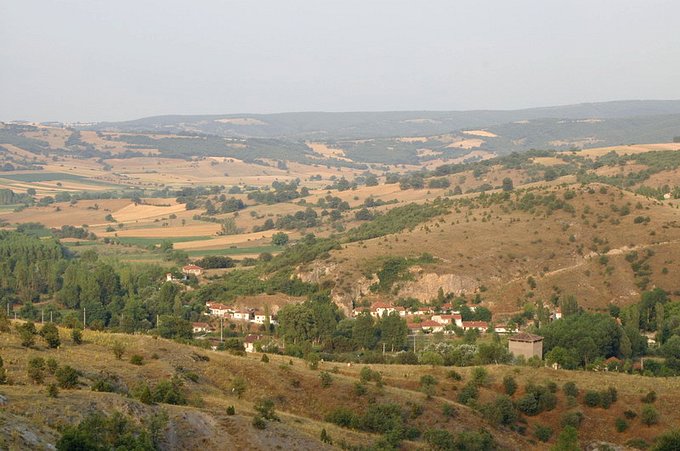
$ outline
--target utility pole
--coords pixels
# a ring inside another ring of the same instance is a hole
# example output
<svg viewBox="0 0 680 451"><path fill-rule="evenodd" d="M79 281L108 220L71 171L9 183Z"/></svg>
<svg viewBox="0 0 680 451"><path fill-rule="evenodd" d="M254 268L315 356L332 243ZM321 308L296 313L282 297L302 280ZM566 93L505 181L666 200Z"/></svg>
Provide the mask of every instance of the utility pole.
<svg viewBox="0 0 680 451"><path fill-rule="evenodd" d="M86 309L87 308L83 307L83 323L85 329L86 327Z"/></svg>
<svg viewBox="0 0 680 451"><path fill-rule="evenodd" d="M223 342L223 317L220 317L220 342Z"/></svg>
<svg viewBox="0 0 680 451"><path fill-rule="evenodd" d="M45 325L44 324L44 309L41 309L41 324Z"/></svg>
<svg viewBox="0 0 680 451"><path fill-rule="evenodd" d="M54 312L50 311L50 323L54 322L53 321L53 313Z"/></svg>
<svg viewBox="0 0 680 451"><path fill-rule="evenodd" d="M385 353L385 344L383 341L382 346L383 350L382 352L384 356Z"/></svg>

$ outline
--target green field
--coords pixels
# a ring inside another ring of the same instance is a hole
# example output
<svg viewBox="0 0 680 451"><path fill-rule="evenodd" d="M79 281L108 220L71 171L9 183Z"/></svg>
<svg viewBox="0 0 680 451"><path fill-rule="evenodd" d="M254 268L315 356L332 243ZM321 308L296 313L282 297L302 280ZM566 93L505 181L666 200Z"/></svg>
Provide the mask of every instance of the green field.
<svg viewBox="0 0 680 451"><path fill-rule="evenodd" d="M9 180L24 182L40 182L60 180L86 181L89 180L85 177L73 174L49 172L36 172L34 173L4 174L3 174L1 178Z"/></svg>

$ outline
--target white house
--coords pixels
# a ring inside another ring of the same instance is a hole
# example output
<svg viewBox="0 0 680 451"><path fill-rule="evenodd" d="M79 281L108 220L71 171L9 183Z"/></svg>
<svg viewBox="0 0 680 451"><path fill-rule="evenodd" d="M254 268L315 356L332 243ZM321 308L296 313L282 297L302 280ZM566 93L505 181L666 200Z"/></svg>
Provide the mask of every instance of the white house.
<svg viewBox="0 0 680 451"><path fill-rule="evenodd" d="M199 333L203 333L208 332L209 328L209 324L208 323L200 322L193 322L192 325L192 329L194 334Z"/></svg>
<svg viewBox="0 0 680 451"><path fill-rule="evenodd" d="M203 268L199 266L191 264L183 266L182 271L185 275L191 275L200 276L203 272Z"/></svg>
<svg viewBox="0 0 680 451"><path fill-rule="evenodd" d="M232 313L231 317L235 320L249 321L254 318L254 314L250 311L244 310L237 310Z"/></svg>
<svg viewBox="0 0 680 451"><path fill-rule="evenodd" d="M225 317L229 316L233 312L232 308L226 305L220 303L212 302L207 302L206 305L208 309L211 316L220 317Z"/></svg>
<svg viewBox="0 0 680 451"><path fill-rule="evenodd" d="M476 329L480 331L481 332L485 332L488 328L488 323L483 321L463 321L462 324L462 328L465 330Z"/></svg>
<svg viewBox="0 0 680 451"><path fill-rule="evenodd" d="M433 315L431 319L436 322L442 325L447 325L454 324L458 327L462 327L462 316L459 314L440 314L438 315Z"/></svg>
<svg viewBox="0 0 680 451"><path fill-rule="evenodd" d="M421 329L424 331L428 331L434 333L439 332L443 332L445 327L441 324L435 321L429 320L427 320L420 323Z"/></svg>
<svg viewBox="0 0 680 451"><path fill-rule="evenodd" d="M494 332L495 332L499 334L504 334L517 332L517 329L510 326L506 324L498 324L494 326Z"/></svg>

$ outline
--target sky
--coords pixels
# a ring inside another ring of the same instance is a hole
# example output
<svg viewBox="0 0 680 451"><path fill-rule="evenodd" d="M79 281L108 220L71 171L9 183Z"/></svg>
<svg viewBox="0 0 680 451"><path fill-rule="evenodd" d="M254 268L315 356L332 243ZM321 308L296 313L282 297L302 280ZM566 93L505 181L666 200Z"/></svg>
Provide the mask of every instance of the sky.
<svg viewBox="0 0 680 451"><path fill-rule="evenodd" d="M289 0L5 0L0 3L0 120L67 121L117 121L164 114L270 113L276 112L507 109L623 99L680 99L680 33L677 26L680 4L677 0Z"/></svg>

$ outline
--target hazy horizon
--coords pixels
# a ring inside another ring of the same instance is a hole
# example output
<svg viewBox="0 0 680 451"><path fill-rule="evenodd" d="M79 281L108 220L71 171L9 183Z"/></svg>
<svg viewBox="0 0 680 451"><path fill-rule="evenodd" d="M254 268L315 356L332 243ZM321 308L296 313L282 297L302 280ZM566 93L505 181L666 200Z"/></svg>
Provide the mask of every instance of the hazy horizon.
<svg viewBox="0 0 680 451"><path fill-rule="evenodd" d="M680 100L680 35L671 32L680 13L680 4L667 0L637 1L491 1L431 2L379 1L213 1L191 4L174 0L99 2L72 0L61 2L27 0L0 5L0 60L0 120L65 121L114 121L169 114L252 114L294 112L505 110L621 100Z"/></svg>

